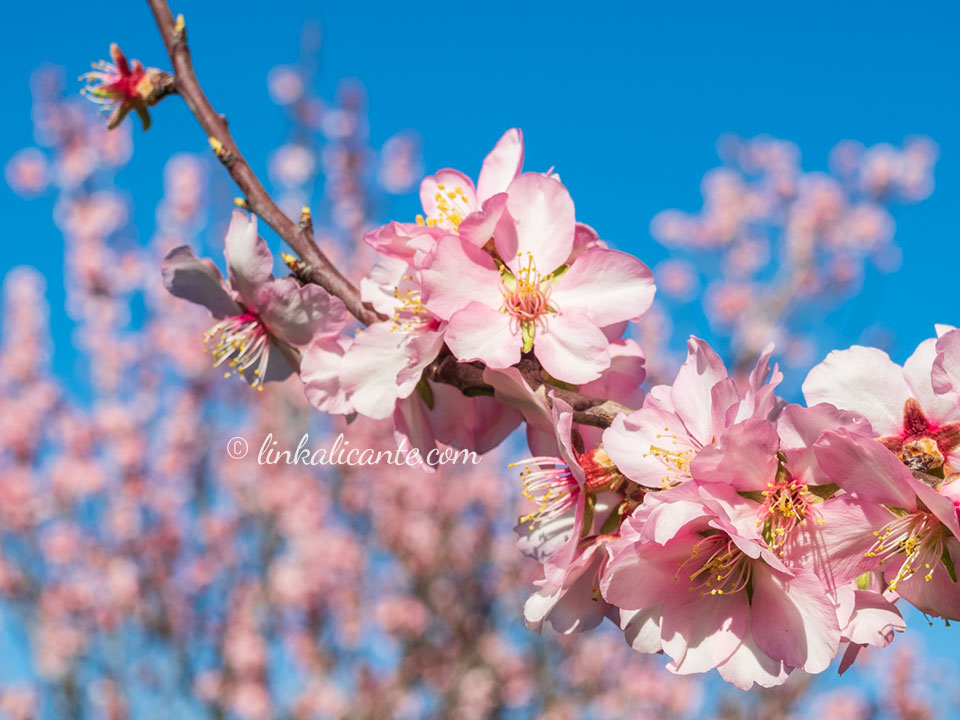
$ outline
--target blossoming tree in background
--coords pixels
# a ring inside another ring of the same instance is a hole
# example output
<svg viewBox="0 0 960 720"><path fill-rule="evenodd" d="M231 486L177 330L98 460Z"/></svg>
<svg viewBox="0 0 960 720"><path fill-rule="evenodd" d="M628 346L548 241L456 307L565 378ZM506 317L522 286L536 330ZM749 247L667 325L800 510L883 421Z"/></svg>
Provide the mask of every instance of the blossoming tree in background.
<svg viewBox="0 0 960 720"><path fill-rule="evenodd" d="M404 191L420 178L414 137L401 133L377 153L367 146L363 93L349 84L332 106L309 94L316 36L307 31L300 64L270 72L270 94L289 111L292 138L269 159L274 196L256 179L192 71L184 21L158 1L150 2L173 66L171 74L126 61L118 48L87 77L89 93L108 105L110 133L61 96L50 72L36 76L34 113L41 150L25 150L7 165L8 182L26 196L57 188L57 222L65 237L68 301L91 397L73 397L51 371L42 279L26 268L7 275L0 383L3 400L0 589L28 629L37 676L5 691L0 707L15 717L138 717L159 704L178 716L243 717L731 717L785 715L802 699L845 717L870 717L881 699L906 718L922 715L898 648L871 655L905 629L903 603L948 620L960 616L955 452L960 444L960 331L942 325L900 369L879 349L860 347L830 354L803 383L806 405L788 404L776 394L783 375L771 361L770 338L795 346L794 300L821 294L841 300L863 257L890 254L890 228L880 201L929 193L933 149L919 140L900 151L837 149L837 181L801 175L786 145L759 140L735 146L745 170L761 174L755 188L725 174L709 182L701 217L660 216L653 226L660 239L722 251L724 276L707 299L739 281L753 293L731 328L732 373L712 347L695 336L667 378L662 348L630 339L632 323L650 337L654 274L639 260L609 247L578 214L558 176L524 167L522 132L508 129L471 173L443 169L419 181L422 215L373 226L378 195ZM178 155L169 161L154 236L146 248L128 239L129 202L113 188L113 173L131 157L128 112L140 114L171 94L182 97L202 125L216 157L243 192L230 215L212 158ZM324 469L222 458L230 436L298 438L305 431L346 435L355 448L412 448L419 466ZM838 659L845 671L861 653L868 667L892 662L897 681L878 688L809 696L808 678ZM500 470L501 444L521 427L532 456L520 462L521 483ZM778 274L762 278L764 226L783 229ZM732 686L782 689L739 698L704 686L693 675L714 670ZM488 456L479 466L450 469L436 462L452 448ZM268 225L291 247L282 272L261 233ZM679 290L685 266L667 265L658 274ZM526 624L543 636L512 626L522 604ZM322 176L321 213L309 210Z"/></svg>
<svg viewBox="0 0 960 720"><path fill-rule="evenodd" d="M828 326L818 321L862 288L868 263L881 272L892 272L899 267L902 250L893 242L895 223L886 205L922 202L931 193L938 148L928 137L909 138L900 148L883 143L868 148L855 141L842 141L829 153L830 172L803 172L798 148L791 143L767 137L748 139L725 135L717 145L724 165L705 174L701 184L703 208L695 215L668 209L653 217L650 233L673 254L657 267L659 288L667 300L665 311L701 297L704 311L714 328L729 338L728 353L737 369L750 365L769 342L774 340L788 367L806 368L843 337L830 337ZM867 339L882 340L894 329L874 326Z"/></svg>

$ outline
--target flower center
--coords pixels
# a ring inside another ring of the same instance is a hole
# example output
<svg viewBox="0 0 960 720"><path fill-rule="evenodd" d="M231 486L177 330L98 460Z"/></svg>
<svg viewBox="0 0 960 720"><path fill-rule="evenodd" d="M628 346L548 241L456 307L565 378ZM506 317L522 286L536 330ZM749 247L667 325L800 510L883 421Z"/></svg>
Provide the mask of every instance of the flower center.
<svg viewBox="0 0 960 720"><path fill-rule="evenodd" d="M657 433L658 445L650 445L647 452L643 453L644 458L652 456L661 462L666 470L666 474L660 478L661 485L665 488L673 486L689 478L689 469L690 463L697 453L693 448L680 448L678 436L667 427L661 433Z"/></svg>
<svg viewBox="0 0 960 720"><path fill-rule="evenodd" d="M539 523L556 519L575 506L581 491L579 484L566 463L561 458L542 456L527 459L508 465L510 469L522 464L521 479L522 484L521 495L538 506L535 510L520 518L520 522L529 524L531 530Z"/></svg>
<svg viewBox="0 0 960 720"><path fill-rule="evenodd" d="M472 211L464 190L459 186L449 189L443 184L438 184L434 198L436 203L437 217L429 217L425 219L421 214L417 216L416 221L420 225L456 230L465 217Z"/></svg>
<svg viewBox="0 0 960 720"><path fill-rule="evenodd" d="M936 441L929 437L922 437L912 441L904 443L899 456L903 463L911 470L927 473L943 467L945 460L944 456L941 452Z"/></svg>
<svg viewBox="0 0 960 720"><path fill-rule="evenodd" d="M578 461L585 474L585 487L588 492L597 492L608 489L616 491L626 481L626 477L621 473L607 453L601 448L596 448L579 456Z"/></svg>
<svg viewBox="0 0 960 720"><path fill-rule="evenodd" d="M806 527L808 517L812 518L819 524L823 524L824 520L817 512L807 485L798 481L786 472L778 472L776 480L767 484L767 489L762 491L763 503L756 522L758 527L763 527L762 534L770 549L783 556L783 545L797 527Z"/></svg>
<svg viewBox="0 0 960 720"><path fill-rule="evenodd" d="M678 563L674 581L678 582L685 567L695 570L687 576L689 583L689 591L699 590L702 595L731 595L746 588L751 576L751 562L727 535L718 534L707 537L693 545L690 556Z"/></svg>
<svg viewBox="0 0 960 720"><path fill-rule="evenodd" d="M412 287L401 290L399 286L394 288L394 297L396 302L394 314L391 319L392 324L391 331L399 330L406 333L419 329L431 322L432 316L423 304L421 298L421 291L419 287ZM404 280L413 281L412 276L404 276Z"/></svg>
<svg viewBox="0 0 960 720"><path fill-rule="evenodd" d="M944 556L944 539L943 526L937 518L928 512L916 512L899 516L874 533L877 539L871 549L864 554L868 557L878 557L880 566L894 557L905 556L894 578L888 585L889 590L896 591L899 583L911 577L921 569L925 571L924 580L931 581L934 572L941 563Z"/></svg>
<svg viewBox="0 0 960 720"><path fill-rule="evenodd" d="M211 340L215 340L214 344L204 350L214 355L214 367L219 367L228 360L229 369L224 373L225 379L236 373L246 380L244 373L253 366L251 386L262 390L269 356L270 338L258 317L252 313L247 312L225 319L212 327L204 334L204 344L208 346Z"/></svg>
<svg viewBox="0 0 960 720"><path fill-rule="evenodd" d="M541 315L552 310L549 305L549 298L552 287L552 274L542 278L537 268L532 253L527 253L527 262L511 277L508 270L501 268L501 291L504 301L504 310L521 321L538 319Z"/></svg>
<svg viewBox="0 0 960 720"><path fill-rule="evenodd" d="M134 100L142 98L140 84L146 78L146 73L142 70L124 75L115 65L102 60L93 64L93 70L81 75L80 80L87 83L81 91L86 97L97 103L106 104L112 103L117 100Z"/></svg>

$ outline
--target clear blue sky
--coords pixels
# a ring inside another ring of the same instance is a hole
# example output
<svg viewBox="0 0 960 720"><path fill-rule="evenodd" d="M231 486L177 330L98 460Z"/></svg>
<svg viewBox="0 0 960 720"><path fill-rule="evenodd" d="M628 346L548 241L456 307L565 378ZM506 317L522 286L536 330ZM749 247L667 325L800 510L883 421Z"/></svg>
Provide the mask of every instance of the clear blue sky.
<svg viewBox="0 0 960 720"><path fill-rule="evenodd" d="M960 11L950 3L800 3L678 4L489 1L483 3L181 2L198 72L215 106L229 117L234 134L256 170L263 172L268 151L285 140L287 127L266 93L265 74L271 66L296 60L300 25L306 18L322 21L326 37L320 93L329 98L338 79L355 75L366 85L370 99L372 140L378 145L397 130L413 127L423 135L426 168L454 166L474 174L484 153L507 126L522 126L527 140L527 168L556 167L574 195L579 217L595 226L603 237L653 264L665 255L648 235L650 217L663 208L698 209L700 176L717 162L713 145L721 133L768 134L797 142L807 169L825 169L827 151L840 139L899 143L907 134L929 134L942 148L934 195L921 205L894 210L905 258L901 272L871 283L843 316L851 341L878 319L897 329L899 360L939 322L958 323L955 268L959 266L960 133L957 40ZM145 2L20 2L4 7L5 33L0 52L6 87L0 123L0 163L31 142L28 74L43 61L65 66L70 77L80 74L116 40L129 55L164 67L165 56ZM60 340L59 366L68 337L61 287L62 243L50 217L52 198L24 202L2 184L0 203L5 230L0 275L16 264L34 264L47 274L52 290L54 328ZM135 129L135 157L120 181L134 199L141 238L150 237L153 208L160 196L162 162L173 151L204 151L206 141L181 103L166 101L154 111L154 128L145 136ZM402 220L417 212L413 199L396 202L393 213ZM947 633L939 626L931 639L947 653Z"/></svg>
<svg viewBox="0 0 960 720"><path fill-rule="evenodd" d="M748 136L762 132L798 143L807 169L824 169L828 150L841 138L898 143L909 134L930 134L942 147L934 196L917 207L894 208L905 258L900 274L873 282L842 318L852 340L879 318L898 328L900 357L931 332L932 322L957 322L954 283L939 277L960 261L956 199L960 193L960 106L955 38L960 12L943 2L907 10L901 3L804 3L801 9L755 2L734 9L706 3L644 8L641 3L494 2L484 4L296 2L207 2L182 3L198 72L216 107L227 115L248 159L262 172L268 151L284 140L287 127L266 94L265 73L274 65L297 60L298 30L305 19L318 19L326 30L320 93L330 97L338 79L355 75L369 88L372 139L376 145L401 128L416 128L424 137L425 167L456 166L474 174L484 153L504 129L517 124L526 131L528 168L556 167L576 199L578 216L597 227L603 237L653 264L665 254L649 237L648 222L661 208L699 208L699 178L716 163L714 140L726 131ZM73 78L117 40L130 56L163 66L165 57L145 2L77 3L16 3L4 9L9 31L0 50L7 85L0 125L0 162L30 142L28 73L44 60L65 66ZM135 130L135 158L120 180L135 198L140 235L149 237L153 208L160 194L162 161L173 150L204 151L204 138L181 104L167 101L154 111L154 128L145 136ZM60 239L49 220L50 199L25 203L3 185L0 200L6 226L0 273L19 262L40 265L56 286L62 258ZM416 212L414 199L395 202L393 215L402 220ZM63 318L55 296L54 324ZM909 288L922 282L922 296Z"/></svg>

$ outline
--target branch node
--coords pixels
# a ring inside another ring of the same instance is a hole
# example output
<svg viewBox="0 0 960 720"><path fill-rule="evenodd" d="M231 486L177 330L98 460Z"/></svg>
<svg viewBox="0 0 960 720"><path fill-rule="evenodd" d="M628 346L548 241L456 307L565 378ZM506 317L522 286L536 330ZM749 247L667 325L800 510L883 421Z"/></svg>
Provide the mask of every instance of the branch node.
<svg viewBox="0 0 960 720"><path fill-rule="evenodd" d="M290 270L293 276L302 284L307 284L310 282L308 278L310 267L300 259L289 253L285 252L281 252L281 257Z"/></svg>
<svg viewBox="0 0 960 720"><path fill-rule="evenodd" d="M186 45L186 31L184 15L181 12L177 17L173 27L173 42L174 46L182 45Z"/></svg>
<svg viewBox="0 0 960 720"><path fill-rule="evenodd" d="M312 218L310 209L307 205L303 205L298 225L301 232L307 234L312 239L314 234L313 231Z"/></svg>
<svg viewBox="0 0 960 720"><path fill-rule="evenodd" d="M231 167L235 161L235 157L231 151L223 145L221 141L211 135L208 139L209 144L220 161L227 167Z"/></svg>

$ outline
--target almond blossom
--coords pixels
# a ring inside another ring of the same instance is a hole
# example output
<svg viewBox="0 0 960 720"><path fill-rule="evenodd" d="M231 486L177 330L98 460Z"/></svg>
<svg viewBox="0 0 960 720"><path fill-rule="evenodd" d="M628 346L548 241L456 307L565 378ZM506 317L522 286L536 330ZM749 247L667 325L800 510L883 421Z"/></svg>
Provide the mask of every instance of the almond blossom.
<svg viewBox="0 0 960 720"><path fill-rule="evenodd" d="M688 355L671 386L656 385L647 396L642 408L629 415L618 415L603 435L604 447L626 476L645 487L666 488L690 478L690 463L700 450L718 441L723 431L737 420L749 417L770 417L780 405L773 391L783 377L777 369L768 367L771 348L761 357L749 378L746 392L742 393L715 351L703 340L693 337L687 341Z"/></svg>
<svg viewBox="0 0 960 720"><path fill-rule="evenodd" d="M306 347L319 338L336 336L345 324L345 308L342 302L315 284L303 286L294 278L275 279L272 273L273 257L265 242L257 233L257 218L236 209L232 216L225 241L225 252L230 286L225 286L219 271L211 260L197 258L188 246L179 246L169 252L162 262L164 285L171 294L206 307L218 322L206 332L204 341L214 359L214 367L226 366L225 378L236 373L260 390L265 382L288 378L298 363L298 348Z"/></svg>
<svg viewBox="0 0 960 720"><path fill-rule="evenodd" d="M888 591L895 592L923 612L953 620L960 619L960 588L956 568L960 560L960 528L956 501L946 490L951 486L932 487L924 482L892 453L870 438L841 429L823 434L816 446L816 455L824 470L835 483L860 501L886 510L881 520L873 523L871 532L852 533L864 558L882 573Z"/></svg>
<svg viewBox="0 0 960 720"><path fill-rule="evenodd" d="M103 60L93 64L93 70L79 77L87 83L83 91L91 100L111 110L108 125L109 130L117 127L131 111L135 111L141 119L144 131L150 128L151 120L147 108L156 104L172 87L172 77L163 71L153 68L145 68L139 60L128 61L116 42L110 45L111 64Z"/></svg>
<svg viewBox="0 0 960 720"><path fill-rule="evenodd" d="M503 194L522 169L524 150L522 132L515 127L506 131L483 161L476 186L469 177L457 170L446 168L424 178L420 186L420 197L424 215L418 215L415 223L392 222L367 233L363 239L379 253L408 260L431 249L435 240L444 233L458 233L472 243L482 247L490 237L490 221L481 210L490 212L494 223L506 200Z"/></svg>
<svg viewBox="0 0 960 720"><path fill-rule="evenodd" d="M643 505L625 520L618 539L609 542L611 557L600 580L604 600L626 611L644 611L651 630L659 626L659 638L637 648L647 652L662 650L673 659L668 668L682 674L718 669L725 680L745 690L755 683L765 687L781 684L795 667L818 673L826 668L839 648L840 633L835 609L820 579L809 568L787 566L770 549L756 529L749 501L721 485L686 483L668 491L645 497Z"/></svg>
<svg viewBox="0 0 960 720"><path fill-rule="evenodd" d="M461 236L442 236L422 272L424 305L447 323L443 338L455 356L461 360L480 360L492 369L502 369L518 363L523 353L532 351L548 373L560 381L578 384L596 379L611 362L603 329L639 317L649 308L654 296L653 276L645 264L626 254L596 246L579 253L575 243L577 231L573 202L565 187L555 178L527 172L517 177L507 188L505 204L492 232L494 242L490 253Z"/></svg>
<svg viewBox="0 0 960 720"><path fill-rule="evenodd" d="M605 542L611 538L606 527L610 518L617 520L618 491L625 479L600 447L579 453L571 446L572 411L569 405L554 397L552 414L555 424L560 457L536 456L513 463L510 467L522 466L523 496L535 505L535 509L520 518L516 529L520 551L543 564L544 578L537 583L541 589L528 599L524 607L524 616L528 626L539 631L545 621L549 621L556 631L567 634L591 629L599 624L611 608L598 598L599 574L606 557Z"/></svg>
<svg viewBox="0 0 960 720"><path fill-rule="evenodd" d="M960 385L960 365L955 360L960 337L960 331L941 326L942 336L923 341L902 367L896 364L882 350L860 346L830 353L825 360L810 371L803 385L804 395L808 403L829 402L840 408L860 414L871 424L874 435L908 467L930 477L925 481L932 484L950 483L960 470L960 396L956 393Z"/></svg>

